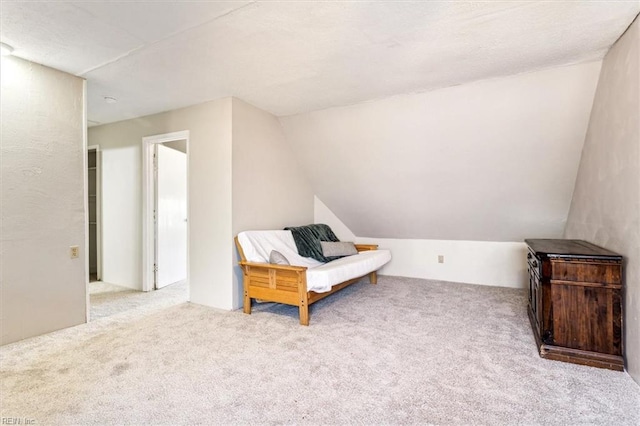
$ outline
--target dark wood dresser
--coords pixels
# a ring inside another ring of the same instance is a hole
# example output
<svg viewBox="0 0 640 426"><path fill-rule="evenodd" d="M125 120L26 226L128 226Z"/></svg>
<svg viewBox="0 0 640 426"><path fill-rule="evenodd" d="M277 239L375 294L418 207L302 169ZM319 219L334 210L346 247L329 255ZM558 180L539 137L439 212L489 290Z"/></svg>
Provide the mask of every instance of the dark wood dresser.
<svg viewBox="0 0 640 426"><path fill-rule="evenodd" d="M617 370L624 370L622 338L623 334L622 311L622 256L581 240L526 239L529 250L527 255L529 276L528 312L537 346L541 357L551 359Z"/></svg>

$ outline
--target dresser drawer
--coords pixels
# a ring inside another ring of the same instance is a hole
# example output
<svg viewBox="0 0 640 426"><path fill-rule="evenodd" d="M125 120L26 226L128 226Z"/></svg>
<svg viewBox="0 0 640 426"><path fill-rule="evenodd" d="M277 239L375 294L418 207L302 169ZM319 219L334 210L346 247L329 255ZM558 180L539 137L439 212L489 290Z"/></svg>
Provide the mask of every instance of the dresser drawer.
<svg viewBox="0 0 640 426"><path fill-rule="evenodd" d="M620 263L615 263L603 261L591 261L575 259L570 260L564 259L551 259L551 280L590 283L597 283L601 285L609 285L620 286L622 282L622 269Z"/></svg>

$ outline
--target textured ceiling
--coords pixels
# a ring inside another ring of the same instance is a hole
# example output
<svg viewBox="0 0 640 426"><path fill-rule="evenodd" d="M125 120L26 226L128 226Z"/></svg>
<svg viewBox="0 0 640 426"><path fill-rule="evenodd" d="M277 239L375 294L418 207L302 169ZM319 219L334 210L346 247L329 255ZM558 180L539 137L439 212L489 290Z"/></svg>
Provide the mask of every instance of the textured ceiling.
<svg viewBox="0 0 640 426"><path fill-rule="evenodd" d="M155 113L226 96L236 96L279 116L356 103L396 94L430 90L471 81L601 58L640 11L639 1L474 2L134 2L19 2L1 1L1 40L15 47L14 55L85 77L88 81L88 111L91 122L105 123ZM117 104L105 104L104 95L117 98Z"/></svg>

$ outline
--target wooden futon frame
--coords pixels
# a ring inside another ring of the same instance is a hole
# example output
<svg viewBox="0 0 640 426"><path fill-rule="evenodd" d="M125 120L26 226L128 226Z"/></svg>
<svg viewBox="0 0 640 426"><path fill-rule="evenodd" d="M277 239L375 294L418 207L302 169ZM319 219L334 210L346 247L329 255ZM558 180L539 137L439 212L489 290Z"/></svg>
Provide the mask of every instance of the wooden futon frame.
<svg viewBox="0 0 640 426"><path fill-rule="evenodd" d="M299 308L300 325L309 326L309 305L330 295L358 281L365 276L362 276L334 285L329 292L319 293L307 290L306 273L307 267L247 262L243 251L236 236L235 241L241 260L239 264L243 270L244 304L244 313L251 314L251 302L253 298L295 306ZM357 252L376 250L378 245L355 244ZM377 273L375 271L368 274L370 283L377 284Z"/></svg>

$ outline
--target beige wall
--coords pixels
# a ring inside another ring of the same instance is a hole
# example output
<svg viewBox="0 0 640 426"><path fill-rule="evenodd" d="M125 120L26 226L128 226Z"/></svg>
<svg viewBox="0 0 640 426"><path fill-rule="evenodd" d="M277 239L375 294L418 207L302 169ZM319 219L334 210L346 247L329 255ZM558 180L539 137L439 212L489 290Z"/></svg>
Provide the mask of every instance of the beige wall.
<svg viewBox="0 0 640 426"><path fill-rule="evenodd" d="M89 145L100 145L101 173L101 221L102 225L101 240L102 272L101 279L106 282L138 290L142 290L141 281L142 266L141 261L142 192L141 175L141 144L136 137L146 132L145 126L136 126L134 121L126 121L110 125L90 128L88 132Z"/></svg>
<svg viewBox="0 0 640 426"><path fill-rule="evenodd" d="M233 235L245 230L266 229L281 229L286 226L294 226L312 223L314 216L313 192L305 174L286 141L279 121L275 116L238 99L233 98ZM234 277L234 307L240 307L242 303L241 293L242 277L240 269L236 266Z"/></svg>
<svg viewBox="0 0 640 426"><path fill-rule="evenodd" d="M560 237L564 229L601 62L593 62L466 84L425 93L397 96L356 105L329 109L281 118L285 134L308 175L317 196L359 237L403 239L467 240L521 242L525 238Z"/></svg>
<svg viewBox="0 0 640 426"><path fill-rule="evenodd" d="M190 301L225 309L232 309L232 274L231 265L233 253L231 225L231 97L173 111L91 128L89 130L89 145L101 145L103 166L103 192L103 280L141 290L142 270L141 258L142 254L142 170L141 145L143 137L185 130L191 131L188 150L189 178L188 182L189 198L189 261Z"/></svg>
<svg viewBox="0 0 640 426"><path fill-rule="evenodd" d="M313 193L283 136L279 121L272 115L237 99L227 98L187 108L91 128L89 132L89 144L101 146L103 162L103 275L105 281L141 290L142 250L141 140L144 136L190 130L188 150L189 172L189 273L191 301L223 309L233 309L241 306L241 283L233 237L240 231L250 229L277 229L286 226L313 222Z"/></svg>
<svg viewBox="0 0 640 426"><path fill-rule="evenodd" d="M565 233L566 238L583 239L617 252L625 256L625 276L626 288L624 312L626 360L629 373L640 383L640 84L639 52L640 48L640 23L638 19L611 49L604 59L580 165Z"/></svg>
<svg viewBox="0 0 640 426"><path fill-rule="evenodd" d="M84 81L72 75L13 57L2 57L0 120L1 124L0 147L1 173L0 187L2 219L0 235L0 289L0 343L4 344L86 322L86 284L87 278L85 244L86 238L84 185L86 170L84 126ZM79 246L80 258L70 259L70 248L73 244Z"/></svg>

